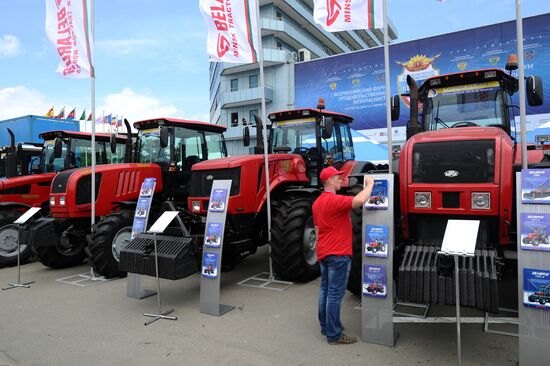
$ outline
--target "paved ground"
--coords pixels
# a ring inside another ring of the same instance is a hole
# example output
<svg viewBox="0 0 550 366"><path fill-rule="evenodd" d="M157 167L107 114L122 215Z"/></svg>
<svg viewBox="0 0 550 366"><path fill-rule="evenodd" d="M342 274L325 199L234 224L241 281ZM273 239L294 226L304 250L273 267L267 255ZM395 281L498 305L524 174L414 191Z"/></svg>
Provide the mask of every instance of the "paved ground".
<svg viewBox="0 0 550 366"><path fill-rule="evenodd" d="M85 288L59 283L54 279L87 271L86 266L64 270L49 270L37 262L22 266L22 281L37 280L31 289L15 289L0 292L0 366L25 365L133 365L364 365L456 365L455 324L396 324L400 336L395 347L391 348L363 343L341 346L328 345L319 332L315 311L318 280L308 284L296 284L282 292L238 286L236 282L267 269L267 253L263 251L242 263L235 271L222 274L222 302L238 307L222 317L205 316L199 312L199 279L197 275L178 281L161 281L164 308L175 307L178 321L161 320L145 328L143 312L156 312L156 298L139 300L126 298L126 279L121 279ZM518 355L518 338L483 333L481 324L463 324L463 365L515 365ZM349 335L360 336L361 311L353 309L360 299L347 293L344 301L342 318ZM16 268L2 268L0 272L0 285L4 286L16 278ZM440 307L433 310L441 316L454 314L454 307ZM146 278L143 284L153 287L155 282L152 278Z"/></svg>

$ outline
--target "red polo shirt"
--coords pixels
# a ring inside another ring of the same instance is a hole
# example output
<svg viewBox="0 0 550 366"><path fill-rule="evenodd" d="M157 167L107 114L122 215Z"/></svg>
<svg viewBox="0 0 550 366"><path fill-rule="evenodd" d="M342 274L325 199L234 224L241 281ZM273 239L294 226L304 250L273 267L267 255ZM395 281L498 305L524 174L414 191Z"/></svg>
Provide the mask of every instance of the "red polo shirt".
<svg viewBox="0 0 550 366"><path fill-rule="evenodd" d="M329 255L348 256L352 256L353 252L352 246L353 236L350 214L352 207L353 196L348 196L340 195L330 192L323 192L314 203L312 208L314 224L318 229L318 235L316 245L316 250L318 261Z"/></svg>

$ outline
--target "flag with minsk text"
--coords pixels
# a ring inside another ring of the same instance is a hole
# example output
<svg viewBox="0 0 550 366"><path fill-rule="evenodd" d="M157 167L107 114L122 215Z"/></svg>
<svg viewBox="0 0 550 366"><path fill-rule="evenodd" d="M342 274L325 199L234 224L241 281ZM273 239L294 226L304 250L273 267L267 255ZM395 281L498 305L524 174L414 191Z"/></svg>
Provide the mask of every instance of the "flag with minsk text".
<svg viewBox="0 0 550 366"><path fill-rule="evenodd" d="M45 0L46 6L46 18L45 25L47 37L53 45L61 61L56 71L60 77L69 78L89 78L94 77L93 57L94 53L94 47L91 35L91 25L89 22L89 16L91 9L91 5L89 0Z"/></svg>
<svg viewBox="0 0 550 366"><path fill-rule="evenodd" d="M259 41L257 11L257 0L241 0L237 1L227 0L199 0L199 8L208 29L207 44L207 51L210 61L215 62L242 63L251 63L258 62Z"/></svg>
<svg viewBox="0 0 550 366"><path fill-rule="evenodd" d="M314 12L313 16L316 23L320 24L326 31L331 32L345 31L359 29L372 29L383 28L383 0L314 0Z"/></svg>

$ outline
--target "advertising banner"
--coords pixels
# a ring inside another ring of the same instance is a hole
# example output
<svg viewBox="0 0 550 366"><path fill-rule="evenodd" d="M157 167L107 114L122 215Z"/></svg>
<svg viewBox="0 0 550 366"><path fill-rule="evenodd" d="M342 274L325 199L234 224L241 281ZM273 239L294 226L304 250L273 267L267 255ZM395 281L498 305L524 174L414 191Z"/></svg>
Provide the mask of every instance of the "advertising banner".
<svg viewBox="0 0 550 366"><path fill-rule="evenodd" d="M363 295L367 296L376 297L386 297L387 293L386 286L386 269L385 265L370 265L366 264L368 265L364 265L363 282L363 287L362 291Z"/></svg>
<svg viewBox="0 0 550 366"><path fill-rule="evenodd" d="M355 118L351 127L377 140L386 141L385 89L383 47L369 49L296 64L295 69L295 107L300 108L310 108L316 104L319 97L324 97L328 110L344 113ZM410 93L406 81L407 75L411 75L420 86L423 81L436 75L465 71L491 68L504 69L508 56L517 53L515 22L511 21L488 26L390 45L389 49L391 82L391 95ZM525 74L542 76L544 90L550 90L550 13L524 19ZM527 106L528 123L527 130L531 130L550 119L550 93L545 93L543 105L538 107ZM409 118L409 98L401 95L401 118L393 123L394 128L392 132L395 140L405 140L404 127ZM513 104L519 105L517 92L513 98ZM517 70L512 73L517 77Z"/></svg>
<svg viewBox="0 0 550 366"><path fill-rule="evenodd" d="M550 241L548 232L550 229L550 215L541 213L521 213L521 230L520 234L521 240L521 249L531 250L550 251Z"/></svg>
<svg viewBox="0 0 550 366"><path fill-rule="evenodd" d="M372 187L371 195L365 204L365 208L368 210L388 210L388 184L387 180L383 179L375 179L373 189Z"/></svg>
<svg viewBox="0 0 550 366"><path fill-rule="evenodd" d="M384 225L368 225L368 223L365 227L365 250L364 255L368 256L377 257L387 257L388 253L387 251L389 245L388 226Z"/></svg>

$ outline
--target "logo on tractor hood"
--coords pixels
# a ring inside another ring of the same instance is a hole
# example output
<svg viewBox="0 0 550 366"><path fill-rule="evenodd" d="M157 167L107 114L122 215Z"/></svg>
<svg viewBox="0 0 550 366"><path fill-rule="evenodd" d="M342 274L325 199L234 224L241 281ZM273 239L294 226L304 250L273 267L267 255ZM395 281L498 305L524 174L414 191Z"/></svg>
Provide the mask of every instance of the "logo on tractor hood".
<svg viewBox="0 0 550 366"><path fill-rule="evenodd" d="M459 172L455 170L448 170L444 172L445 177L457 177L459 174Z"/></svg>
<svg viewBox="0 0 550 366"><path fill-rule="evenodd" d="M207 175L206 178L208 180L212 180L214 178L213 175Z"/></svg>

